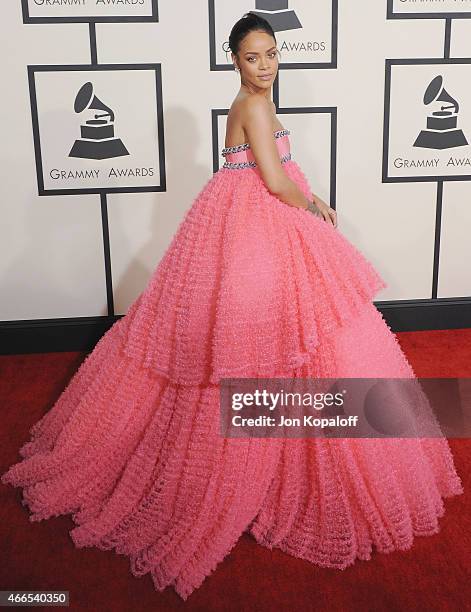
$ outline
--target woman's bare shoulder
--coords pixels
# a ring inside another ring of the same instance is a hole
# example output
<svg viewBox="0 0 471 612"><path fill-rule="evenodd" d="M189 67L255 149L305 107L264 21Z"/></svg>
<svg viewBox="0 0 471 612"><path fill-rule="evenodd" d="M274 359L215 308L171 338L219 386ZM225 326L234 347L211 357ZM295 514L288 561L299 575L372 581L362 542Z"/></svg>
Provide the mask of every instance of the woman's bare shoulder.
<svg viewBox="0 0 471 612"><path fill-rule="evenodd" d="M239 111L244 118L252 113L257 112L272 114L272 102L263 96L257 95L250 95L242 99L238 102L239 106Z"/></svg>
<svg viewBox="0 0 471 612"><path fill-rule="evenodd" d="M232 146L232 143L248 142L249 137L245 128L248 123L254 123L270 121L273 125L273 129L277 129L276 108L273 102L264 96L257 95L239 94L234 100L229 110L227 122L226 135L226 146Z"/></svg>
<svg viewBox="0 0 471 612"><path fill-rule="evenodd" d="M235 109L238 120L242 126L253 117L262 116L274 118L274 114L271 101L262 96L254 95L247 95L247 96L237 101Z"/></svg>

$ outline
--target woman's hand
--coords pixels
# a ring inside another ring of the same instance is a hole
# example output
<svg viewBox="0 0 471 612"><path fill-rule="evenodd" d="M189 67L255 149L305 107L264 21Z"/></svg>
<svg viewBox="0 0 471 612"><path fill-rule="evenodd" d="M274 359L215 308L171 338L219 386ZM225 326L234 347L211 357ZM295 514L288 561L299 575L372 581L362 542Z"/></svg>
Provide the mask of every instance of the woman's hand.
<svg viewBox="0 0 471 612"><path fill-rule="evenodd" d="M337 227L338 223L337 222L337 215L336 211L323 201L320 197L315 195L312 193L312 197L321 214L323 219L328 222L332 223L333 227Z"/></svg>

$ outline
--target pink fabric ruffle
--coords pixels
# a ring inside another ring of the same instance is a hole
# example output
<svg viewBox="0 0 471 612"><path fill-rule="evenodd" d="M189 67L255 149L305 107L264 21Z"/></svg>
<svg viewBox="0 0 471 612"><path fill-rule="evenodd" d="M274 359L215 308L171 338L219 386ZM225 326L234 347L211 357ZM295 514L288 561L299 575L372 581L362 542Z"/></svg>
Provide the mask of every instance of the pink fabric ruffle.
<svg viewBox="0 0 471 612"><path fill-rule="evenodd" d="M380 553L411 547L414 535L428 535L439 531L438 518L444 513L443 498L464 492L446 439L300 439L224 438L219 435L219 378L236 376L341 377L414 377L396 338L370 300L386 285L364 256L335 229L307 212L286 205L268 192L255 169L221 169L208 181L185 216L148 285L123 317L101 338L54 405L31 429L31 439L19 450L23 459L2 475L2 482L23 487L23 503L30 508L32 522L69 512L76 524L70 535L77 547L94 546L129 556L133 575L150 574L158 591L171 584L184 600L204 581L247 529L263 546L276 547L320 565L342 569L359 559L369 559L374 546ZM285 172L309 195L307 179L294 161L284 163Z"/></svg>
<svg viewBox="0 0 471 612"><path fill-rule="evenodd" d="M293 368L302 365L320 342L321 336L357 317L362 309L386 284L366 258L338 230L310 213L284 203L269 192L255 169L232 170L223 168L205 186L181 223L172 242L145 290L131 306L126 317L117 323L127 354L145 367L162 374L178 384L217 384L221 377L290 375ZM310 190L306 177L295 161L284 163L285 172L309 196Z"/></svg>

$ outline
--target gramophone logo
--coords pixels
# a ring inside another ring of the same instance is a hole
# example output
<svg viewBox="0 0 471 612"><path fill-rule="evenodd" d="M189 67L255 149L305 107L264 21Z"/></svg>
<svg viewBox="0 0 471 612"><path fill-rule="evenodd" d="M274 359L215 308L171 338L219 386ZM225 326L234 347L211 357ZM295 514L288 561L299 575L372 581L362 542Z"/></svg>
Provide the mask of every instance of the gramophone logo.
<svg viewBox="0 0 471 612"><path fill-rule="evenodd" d="M128 151L121 139L115 137L114 130L115 115L112 109L103 103L93 92L93 86L91 82L86 82L79 90L76 96L74 104L74 112L79 113L89 112L80 127L80 138L75 141L69 153L69 157L99 160L107 159L129 155Z"/></svg>
<svg viewBox="0 0 471 612"><path fill-rule="evenodd" d="M160 64L149 64L45 65L28 66L32 122L39 195L79 193L104 193L165 191L165 156L161 69ZM130 91L134 95L124 96L122 91ZM135 121L137 108L140 121Z"/></svg>
<svg viewBox="0 0 471 612"><path fill-rule="evenodd" d="M429 84L424 94L423 101L426 106L433 104L430 112L427 118L426 129L422 130L415 141L413 146L425 148L442 150L467 145L468 142L462 130L457 127L457 123L459 108L459 104L446 90L443 86L443 77L438 74Z"/></svg>
<svg viewBox="0 0 471 612"><path fill-rule="evenodd" d="M294 10L288 8L288 0L256 0L255 9L251 11L266 19L270 24L275 32L281 31L285 31L302 28L302 25Z"/></svg>

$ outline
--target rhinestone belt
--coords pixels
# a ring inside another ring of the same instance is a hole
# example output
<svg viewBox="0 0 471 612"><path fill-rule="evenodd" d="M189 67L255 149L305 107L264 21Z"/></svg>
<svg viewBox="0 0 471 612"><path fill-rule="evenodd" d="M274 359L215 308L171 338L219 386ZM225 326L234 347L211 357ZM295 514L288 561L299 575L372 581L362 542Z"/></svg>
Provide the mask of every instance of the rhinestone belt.
<svg viewBox="0 0 471 612"><path fill-rule="evenodd" d="M257 165L255 161L233 162L228 162L226 161L222 167L232 169L240 169L250 167L256 167ZM280 163L284 163L292 159L291 153L287 153L280 158Z"/></svg>
<svg viewBox="0 0 471 612"><path fill-rule="evenodd" d="M221 154L224 158L228 153L236 153L250 148L250 143L245 143L237 145L230 147L226 147L222 149ZM285 135L289 135L290 131L288 129L279 130L274 133L274 137L279 138Z"/></svg>

